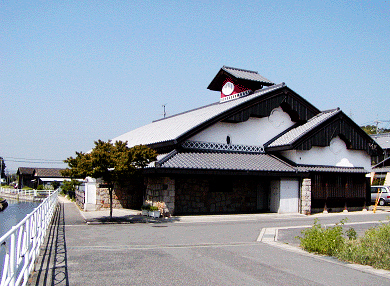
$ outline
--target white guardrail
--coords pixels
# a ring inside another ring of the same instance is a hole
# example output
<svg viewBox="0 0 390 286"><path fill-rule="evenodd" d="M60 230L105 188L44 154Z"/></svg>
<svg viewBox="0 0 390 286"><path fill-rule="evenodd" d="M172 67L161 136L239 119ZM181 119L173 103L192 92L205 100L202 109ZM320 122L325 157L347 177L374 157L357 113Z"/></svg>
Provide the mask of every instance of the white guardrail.
<svg viewBox="0 0 390 286"><path fill-rule="evenodd" d="M58 199L58 191L55 191L40 204L34 211L29 214L18 224L0 238L0 247L4 247L6 250L3 272L0 285L2 286L9 285L26 285L30 274L34 267L35 260L39 254L40 247L44 241L47 228L50 224Z"/></svg>
<svg viewBox="0 0 390 286"><path fill-rule="evenodd" d="M20 195L33 196L37 197L38 196L48 196L55 192L53 191L55 190L39 190L33 189L29 190L19 189L3 188L0 188L0 195L1 193L5 194Z"/></svg>

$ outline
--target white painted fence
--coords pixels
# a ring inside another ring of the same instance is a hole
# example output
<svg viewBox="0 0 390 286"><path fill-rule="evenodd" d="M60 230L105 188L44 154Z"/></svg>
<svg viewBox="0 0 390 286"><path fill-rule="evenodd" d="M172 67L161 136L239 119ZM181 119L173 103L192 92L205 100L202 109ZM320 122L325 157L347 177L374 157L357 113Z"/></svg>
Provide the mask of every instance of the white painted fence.
<svg viewBox="0 0 390 286"><path fill-rule="evenodd" d="M39 254L40 247L44 241L47 229L50 224L58 199L58 191L55 191L40 204L33 212L29 214L18 224L0 238L0 247L4 247L6 250L6 254L4 260L4 266L0 286L10 285L26 285L29 276L34 267L35 260Z"/></svg>
<svg viewBox="0 0 390 286"><path fill-rule="evenodd" d="M55 192L53 191L55 190L36 190L34 189L30 190L18 189L4 188L0 188L0 194L8 194L32 196L48 196Z"/></svg>

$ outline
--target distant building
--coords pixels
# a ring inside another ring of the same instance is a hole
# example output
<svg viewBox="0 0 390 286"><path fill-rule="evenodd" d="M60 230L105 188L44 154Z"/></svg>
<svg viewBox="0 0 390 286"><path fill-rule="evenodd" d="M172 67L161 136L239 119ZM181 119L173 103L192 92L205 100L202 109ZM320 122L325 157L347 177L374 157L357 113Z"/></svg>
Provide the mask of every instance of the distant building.
<svg viewBox="0 0 390 286"><path fill-rule="evenodd" d="M380 134L374 134L370 136L378 143L378 144L383 150L383 154L381 154L378 156L374 156L373 159L373 165L375 165L379 163L390 156L390 133L384 133Z"/></svg>
<svg viewBox="0 0 390 286"><path fill-rule="evenodd" d="M43 185L45 186L50 184L55 181L61 183L65 180L70 180L70 178L62 176L60 171L64 169L58 168L39 168L23 167L19 167L17 172L18 180L18 188L28 187L36 189L38 185Z"/></svg>
<svg viewBox="0 0 390 286"><path fill-rule="evenodd" d="M385 133L381 134L370 135L380 146L384 151L381 156L375 156L373 159L373 166L371 176L371 183L374 185L382 184L386 185L390 185L390 133Z"/></svg>

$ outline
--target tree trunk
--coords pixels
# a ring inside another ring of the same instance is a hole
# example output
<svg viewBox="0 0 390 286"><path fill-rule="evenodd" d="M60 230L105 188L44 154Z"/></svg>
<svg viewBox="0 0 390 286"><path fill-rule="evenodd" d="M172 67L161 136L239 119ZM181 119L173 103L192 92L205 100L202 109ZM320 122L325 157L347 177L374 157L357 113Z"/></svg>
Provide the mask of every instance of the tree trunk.
<svg viewBox="0 0 390 286"><path fill-rule="evenodd" d="M113 206L113 187L111 187L113 186L109 187L109 191L110 207L110 217L112 220Z"/></svg>

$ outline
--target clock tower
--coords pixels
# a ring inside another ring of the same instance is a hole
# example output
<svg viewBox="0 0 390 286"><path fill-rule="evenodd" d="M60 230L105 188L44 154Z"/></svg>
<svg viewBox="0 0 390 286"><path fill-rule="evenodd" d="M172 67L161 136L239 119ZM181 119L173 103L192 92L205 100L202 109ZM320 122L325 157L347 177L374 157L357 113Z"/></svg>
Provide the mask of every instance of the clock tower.
<svg viewBox="0 0 390 286"><path fill-rule="evenodd" d="M220 101L221 103L245 96L256 90L263 88L263 86L270 86L275 84L257 73L259 72L246 70L223 66L208 87L211 90L220 91Z"/></svg>

